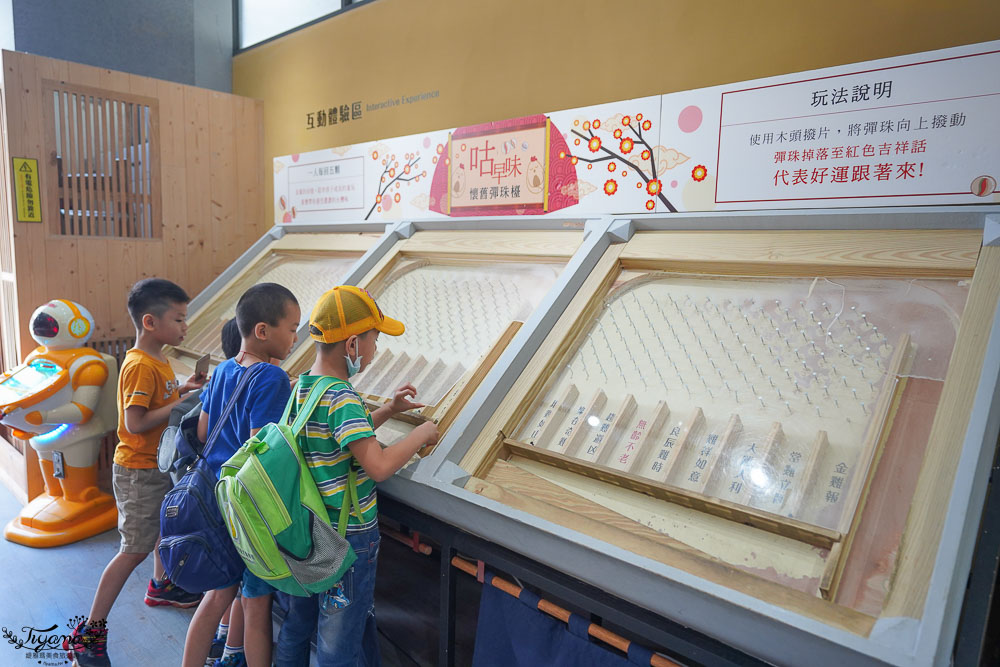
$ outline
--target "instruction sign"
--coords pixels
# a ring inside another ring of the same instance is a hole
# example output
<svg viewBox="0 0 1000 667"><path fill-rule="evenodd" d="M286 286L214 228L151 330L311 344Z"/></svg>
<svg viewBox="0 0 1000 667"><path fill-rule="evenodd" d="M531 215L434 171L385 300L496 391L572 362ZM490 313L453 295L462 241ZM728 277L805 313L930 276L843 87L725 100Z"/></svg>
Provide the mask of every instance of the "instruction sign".
<svg viewBox="0 0 1000 667"><path fill-rule="evenodd" d="M1000 50L877 67L859 67L860 71L832 76L812 76L799 81L750 87L722 93L716 202L720 203L799 202L809 200L861 200L884 197L992 196L997 176L995 120L1000 112L1000 89L981 73L1000 70Z"/></svg>
<svg viewBox="0 0 1000 667"><path fill-rule="evenodd" d="M17 221L22 222L41 222L41 207L39 193L38 163L36 159L14 157L13 163L16 197Z"/></svg>

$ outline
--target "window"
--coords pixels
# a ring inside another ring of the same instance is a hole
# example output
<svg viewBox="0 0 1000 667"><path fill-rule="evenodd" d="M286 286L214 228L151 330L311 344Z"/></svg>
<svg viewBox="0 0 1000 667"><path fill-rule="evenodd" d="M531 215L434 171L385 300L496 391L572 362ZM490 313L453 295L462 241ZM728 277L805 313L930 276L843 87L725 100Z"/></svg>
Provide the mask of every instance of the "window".
<svg viewBox="0 0 1000 667"><path fill-rule="evenodd" d="M47 185L50 202L57 202L57 214L51 217L52 232L61 235L151 238L160 236L160 201L158 163L158 121L156 100L46 81L45 92L50 102L46 104L47 152L54 158L48 161Z"/></svg>
<svg viewBox="0 0 1000 667"><path fill-rule="evenodd" d="M243 49L271 38L338 11L347 5L351 4L350 0L299 0L293 3L276 3L271 0L240 0L238 8L238 24L239 48Z"/></svg>

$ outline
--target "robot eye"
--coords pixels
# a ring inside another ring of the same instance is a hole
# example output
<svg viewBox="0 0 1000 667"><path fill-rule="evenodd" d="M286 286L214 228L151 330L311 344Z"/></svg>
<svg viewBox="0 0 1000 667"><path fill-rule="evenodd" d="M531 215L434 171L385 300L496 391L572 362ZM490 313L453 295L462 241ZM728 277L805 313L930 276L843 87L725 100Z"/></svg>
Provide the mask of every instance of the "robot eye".
<svg viewBox="0 0 1000 667"><path fill-rule="evenodd" d="M46 313L40 313L34 320L32 324L32 330L35 335L45 338L54 338L59 332L59 326L57 321L50 315Z"/></svg>

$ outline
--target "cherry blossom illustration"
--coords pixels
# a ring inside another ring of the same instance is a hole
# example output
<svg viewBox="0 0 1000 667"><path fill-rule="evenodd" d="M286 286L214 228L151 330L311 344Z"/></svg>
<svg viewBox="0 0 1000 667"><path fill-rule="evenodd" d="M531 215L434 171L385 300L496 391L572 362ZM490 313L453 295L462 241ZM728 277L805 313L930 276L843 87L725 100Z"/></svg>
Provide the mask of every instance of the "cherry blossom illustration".
<svg viewBox="0 0 1000 667"><path fill-rule="evenodd" d="M590 171L599 163L605 163L611 177L604 182L603 192L610 197L619 192L622 180L634 173L641 181L636 183L636 189L644 189L648 198L644 207L651 211L655 209L657 199L671 212L677 212L676 208L664 194L660 173L685 161L689 158L675 150L658 146L654 148L647 139L654 124L640 112L633 115L619 115L603 123L598 119L574 123L575 127L571 131L577 138L573 143L581 149L585 147L589 154L578 149L578 156L563 151L559 155L559 159L568 159L573 166L580 162L586 163Z"/></svg>
<svg viewBox="0 0 1000 667"><path fill-rule="evenodd" d="M418 182L427 176L427 171L417 171L417 166L420 160L420 151L409 152L404 154L402 167L394 152L381 155L377 148L372 150L370 157L374 161L381 161L383 171L380 177L378 189L372 205L365 217L366 221L376 210L380 213L390 210L393 206L400 203L401 199L400 189L403 183Z"/></svg>

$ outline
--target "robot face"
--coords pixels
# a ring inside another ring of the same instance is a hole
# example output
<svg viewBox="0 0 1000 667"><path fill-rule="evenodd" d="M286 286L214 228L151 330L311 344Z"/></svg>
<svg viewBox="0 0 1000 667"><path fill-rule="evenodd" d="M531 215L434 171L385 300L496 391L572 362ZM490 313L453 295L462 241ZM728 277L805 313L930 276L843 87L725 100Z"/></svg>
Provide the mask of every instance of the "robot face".
<svg viewBox="0 0 1000 667"><path fill-rule="evenodd" d="M42 305L32 314L30 327L32 338L41 345L56 349L65 349L82 346L90 339L93 329L93 319L91 314L84 306L68 300L58 299Z"/></svg>

